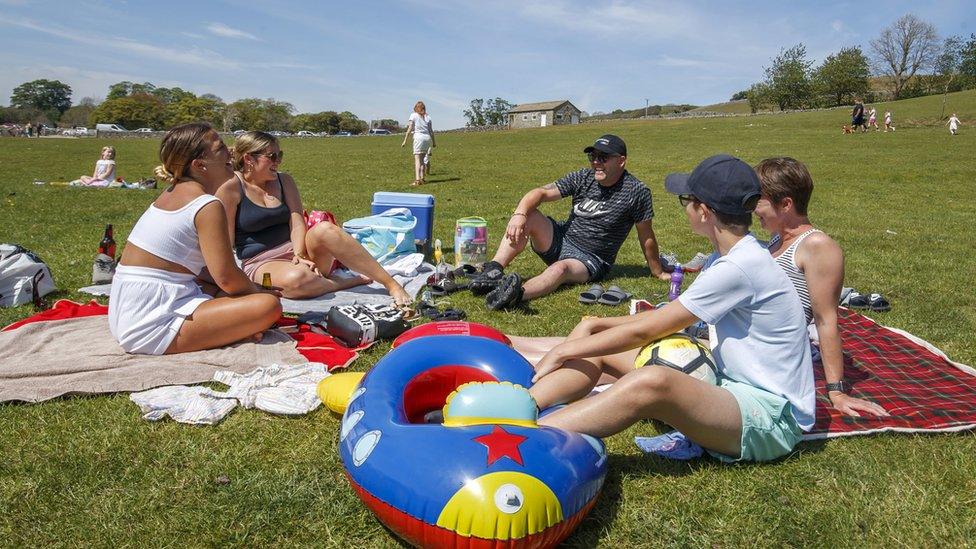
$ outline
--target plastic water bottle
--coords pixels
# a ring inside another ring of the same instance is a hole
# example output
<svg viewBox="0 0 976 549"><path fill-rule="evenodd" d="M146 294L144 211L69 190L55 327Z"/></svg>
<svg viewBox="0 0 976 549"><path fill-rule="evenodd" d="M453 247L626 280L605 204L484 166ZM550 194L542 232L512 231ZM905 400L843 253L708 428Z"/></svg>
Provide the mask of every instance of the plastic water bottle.
<svg viewBox="0 0 976 549"><path fill-rule="evenodd" d="M671 276L671 282L668 297L669 301L673 301L677 299L681 292L681 288L683 281L683 269L679 266L675 266Z"/></svg>

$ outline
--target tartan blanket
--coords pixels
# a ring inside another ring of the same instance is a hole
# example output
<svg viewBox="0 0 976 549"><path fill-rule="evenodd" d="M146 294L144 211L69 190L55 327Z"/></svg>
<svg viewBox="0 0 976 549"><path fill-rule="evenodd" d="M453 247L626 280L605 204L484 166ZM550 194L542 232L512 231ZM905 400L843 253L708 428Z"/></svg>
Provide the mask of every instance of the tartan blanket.
<svg viewBox="0 0 976 549"><path fill-rule="evenodd" d="M852 385L851 395L878 403L890 413L891 417L847 417L833 409L826 393L823 369L819 364L815 365L817 393L816 424L803 438L809 440L884 432L947 432L976 428L976 369L953 362L934 346L906 332L883 326L864 316L845 308L839 308L838 317L845 357L845 377Z"/></svg>

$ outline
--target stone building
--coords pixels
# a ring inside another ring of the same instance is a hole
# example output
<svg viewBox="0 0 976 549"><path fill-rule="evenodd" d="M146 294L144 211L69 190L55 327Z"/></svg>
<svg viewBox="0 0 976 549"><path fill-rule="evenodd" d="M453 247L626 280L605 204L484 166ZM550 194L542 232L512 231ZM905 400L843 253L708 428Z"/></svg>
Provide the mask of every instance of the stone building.
<svg viewBox="0 0 976 549"><path fill-rule="evenodd" d="M541 127L566 124L579 124L581 111L567 100L520 104L508 111L508 128L520 128Z"/></svg>

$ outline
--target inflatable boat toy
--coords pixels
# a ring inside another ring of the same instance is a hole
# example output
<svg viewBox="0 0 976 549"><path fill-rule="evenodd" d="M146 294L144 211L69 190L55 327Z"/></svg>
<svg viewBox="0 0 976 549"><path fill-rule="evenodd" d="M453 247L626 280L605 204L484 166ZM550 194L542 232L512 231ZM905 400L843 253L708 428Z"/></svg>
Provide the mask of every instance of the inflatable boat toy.
<svg viewBox="0 0 976 549"><path fill-rule="evenodd" d="M438 321L424 324L412 328L399 335L393 342L391 347L395 348L406 342L423 337L438 335L456 335L473 336L489 338L511 346L511 341L504 333L487 325L464 321Z"/></svg>
<svg viewBox="0 0 976 549"><path fill-rule="evenodd" d="M330 375L319 382L316 389L317 395L323 403L330 411L341 415L345 410L350 397L364 376L365 374L361 372L344 372Z"/></svg>
<svg viewBox="0 0 976 549"><path fill-rule="evenodd" d="M340 454L352 487L379 519L405 540L417 546L458 548L551 547L564 540L590 511L603 485L608 462L603 442L593 437L537 425L538 410L527 389L534 371L522 356L501 342L480 336L427 336L403 343L380 360L353 391L340 427Z"/></svg>

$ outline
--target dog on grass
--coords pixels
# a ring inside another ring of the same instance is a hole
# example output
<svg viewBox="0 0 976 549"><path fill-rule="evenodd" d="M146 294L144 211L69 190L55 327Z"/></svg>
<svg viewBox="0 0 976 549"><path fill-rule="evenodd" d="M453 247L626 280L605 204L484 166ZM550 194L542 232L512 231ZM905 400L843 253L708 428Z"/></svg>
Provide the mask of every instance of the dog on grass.
<svg viewBox="0 0 976 549"><path fill-rule="evenodd" d="M853 128L851 126L845 125L842 128L843 134L853 134L854 132Z"/></svg>

